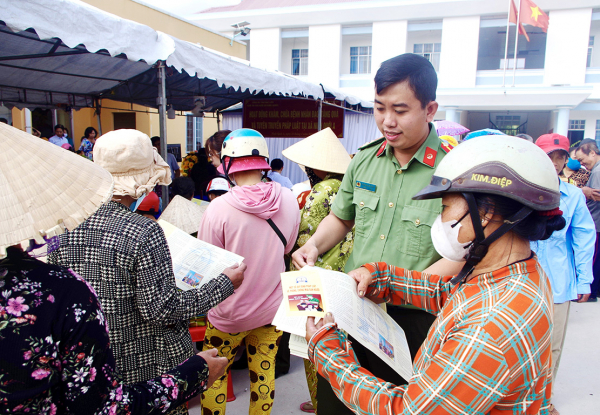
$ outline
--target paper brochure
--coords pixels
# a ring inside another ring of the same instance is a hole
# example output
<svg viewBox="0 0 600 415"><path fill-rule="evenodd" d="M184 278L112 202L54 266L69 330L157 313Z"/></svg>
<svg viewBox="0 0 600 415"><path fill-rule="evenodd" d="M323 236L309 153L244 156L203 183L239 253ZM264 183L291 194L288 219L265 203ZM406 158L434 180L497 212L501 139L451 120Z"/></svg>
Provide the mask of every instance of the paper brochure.
<svg viewBox="0 0 600 415"><path fill-rule="evenodd" d="M291 353L306 358L307 344L305 340L307 316L322 316L327 312L332 312L339 328L344 330L394 369L406 380L412 377L412 362L405 335L402 329L381 307L369 300L358 296L356 281L346 274L315 267L306 267L299 271L282 273L283 300L272 323L280 330L291 333L290 347ZM319 299L321 311L317 308L315 299ZM311 296L311 302L298 296L307 297ZM313 302L314 306L304 306Z"/></svg>
<svg viewBox="0 0 600 415"><path fill-rule="evenodd" d="M235 264L240 264L244 258L240 256L195 238L171 224L163 220L158 221L165 234L171 255L173 264L173 270L175 275L177 287L185 291L200 287L212 279L217 277L224 269Z"/></svg>

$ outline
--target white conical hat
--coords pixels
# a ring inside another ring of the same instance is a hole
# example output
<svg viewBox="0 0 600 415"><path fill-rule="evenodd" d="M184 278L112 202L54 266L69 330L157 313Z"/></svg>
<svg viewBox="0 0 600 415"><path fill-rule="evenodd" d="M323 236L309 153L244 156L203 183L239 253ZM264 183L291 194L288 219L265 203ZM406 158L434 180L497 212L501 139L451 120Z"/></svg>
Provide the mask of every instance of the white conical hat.
<svg viewBox="0 0 600 415"><path fill-rule="evenodd" d="M202 217L208 206L201 206L179 195L176 195L169 204L160 217L160 219L168 222L187 233L191 234L198 231Z"/></svg>
<svg viewBox="0 0 600 415"><path fill-rule="evenodd" d="M345 173L351 160L350 156L340 141L332 130L328 127L283 150L282 154L291 161L310 168L327 172L343 174Z"/></svg>
<svg viewBox="0 0 600 415"><path fill-rule="evenodd" d="M74 153L0 122L0 258L6 256L6 247L33 239L38 243L44 243L44 236L51 237L62 233L65 229L72 230L112 197L113 179L110 173L91 161Z"/></svg>

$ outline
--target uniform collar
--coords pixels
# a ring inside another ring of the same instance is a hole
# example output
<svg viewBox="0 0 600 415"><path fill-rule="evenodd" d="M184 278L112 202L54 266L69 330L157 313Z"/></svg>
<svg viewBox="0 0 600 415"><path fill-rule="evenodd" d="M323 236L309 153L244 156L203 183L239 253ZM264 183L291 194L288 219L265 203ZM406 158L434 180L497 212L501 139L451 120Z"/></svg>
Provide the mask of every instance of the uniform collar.
<svg viewBox="0 0 600 415"><path fill-rule="evenodd" d="M568 196L568 187L566 183L562 180L559 177L559 190L563 195Z"/></svg>
<svg viewBox="0 0 600 415"><path fill-rule="evenodd" d="M426 139L411 159L402 169L408 168L414 160L416 160L427 167L434 168L437 156L440 149L440 141L433 123L429 123L430 133ZM392 149L385 140L382 144L386 146L384 151L377 155L379 157L385 154L390 160L397 162L393 154Z"/></svg>

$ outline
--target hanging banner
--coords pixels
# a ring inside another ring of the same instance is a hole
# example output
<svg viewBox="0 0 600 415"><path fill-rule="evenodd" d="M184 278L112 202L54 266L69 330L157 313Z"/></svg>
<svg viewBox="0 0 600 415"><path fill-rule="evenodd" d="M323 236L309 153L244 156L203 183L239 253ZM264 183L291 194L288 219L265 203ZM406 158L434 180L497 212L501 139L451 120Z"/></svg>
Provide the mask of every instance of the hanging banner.
<svg viewBox="0 0 600 415"><path fill-rule="evenodd" d="M293 138L304 138L318 131L318 102L309 100L297 99L246 99L243 105L243 127L258 130L264 137ZM344 126L344 109L324 104L322 110L322 129L330 127L338 138L343 138Z"/></svg>

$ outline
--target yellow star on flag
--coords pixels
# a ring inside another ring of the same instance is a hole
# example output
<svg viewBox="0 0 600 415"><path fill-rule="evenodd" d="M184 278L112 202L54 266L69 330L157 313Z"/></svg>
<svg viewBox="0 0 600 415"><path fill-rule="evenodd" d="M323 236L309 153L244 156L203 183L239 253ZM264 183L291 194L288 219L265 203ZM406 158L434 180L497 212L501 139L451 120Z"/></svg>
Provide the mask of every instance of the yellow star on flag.
<svg viewBox="0 0 600 415"><path fill-rule="evenodd" d="M531 18L535 19L536 23L538 21L538 17L543 13L540 11L538 6L534 6L536 7L530 7L532 13Z"/></svg>

